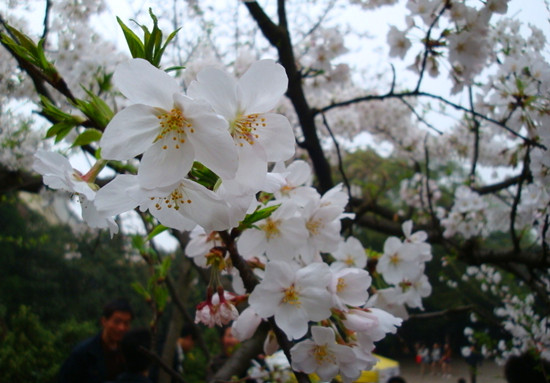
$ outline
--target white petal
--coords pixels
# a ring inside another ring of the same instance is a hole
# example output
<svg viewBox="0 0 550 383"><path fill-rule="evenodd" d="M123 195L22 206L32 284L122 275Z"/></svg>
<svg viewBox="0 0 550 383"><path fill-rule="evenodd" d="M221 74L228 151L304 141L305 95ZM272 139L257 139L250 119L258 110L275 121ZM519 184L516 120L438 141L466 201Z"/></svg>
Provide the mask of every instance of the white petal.
<svg viewBox="0 0 550 383"><path fill-rule="evenodd" d="M267 160L271 162L284 161L293 156L295 151L295 137L289 122L285 116L278 114L271 114L269 113L260 115L261 118L265 118L265 126L258 127L257 132L259 136L258 140L266 152Z"/></svg>
<svg viewBox="0 0 550 383"><path fill-rule="evenodd" d="M101 154L103 158L113 160L125 160L130 159L147 150L152 144L157 136L160 132L160 125L154 108L140 104L129 106L116 114L107 126L100 141L100 145L102 149Z"/></svg>
<svg viewBox="0 0 550 383"><path fill-rule="evenodd" d="M170 76L165 72L155 67L147 61L142 59L137 58L120 64L115 71L113 78L113 82L128 99L135 103L139 103L170 110L173 104L173 94L181 91L175 79Z"/></svg>
<svg viewBox="0 0 550 383"><path fill-rule="evenodd" d="M238 160L237 151L233 140L228 130L228 124L226 120L215 114L209 106L192 101L188 98L178 97L178 101L183 105L183 112L186 118L192 125L194 132L187 134L188 140L191 142L195 149L196 160L202 163L213 171L219 176L224 179L229 179L234 178L238 167Z"/></svg>
<svg viewBox="0 0 550 383"><path fill-rule="evenodd" d="M41 149L36 152L34 161L32 167L35 171L43 175L50 174L55 174L59 176L63 176L65 172L72 172L73 169L69 162L67 158L60 154L59 153L47 151Z"/></svg>
<svg viewBox="0 0 550 383"><path fill-rule="evenodd" d="M203 186L195 182L187 180L183 180L181 189L185 196L193 202L184 204L180 211L184 215L198 224L207 232L224 230L229 229L229 214L228 207L224 201L219 198L216 194Z"/></svg>
<svg viewBox="0 0 550 383"><path fill-rule="evenodd" d="M189 142L181 143L179 148L176 148L171 142L165 143L166 139L158 141L154 144L144 153L138 172L138 177L140 185L145 188L149 188L164 187L169 185L173 185L184 179L192 166L194 157L194 149Z"/></svg>
<svg viewBox="0 0 550 383"><path fill-rule="evenodd" d="M134 200L131 196L131 190L135 190L139 187L137 177L132 175L126 175L122 174L117 176L116 178L101 188L96 194L94 203L98 211L105 212L106 215L114 216L133 209L139 205L139 201Z"/></svg>
<svg viewBox="0 0 550 383"><path fill-rule="evenodd" d="M201 70L197 75L197 81L193 81L188 88L187 93L191 98L203 99L207 101L216 112L220 114L229 121L234 119L238 113L237 96L237 82L232 76L220 69L211 67Z"/></svg>
<svg viewBox="0 0 550 383"><path fill-rule="evenodd" d="M278 311L275 314L275 321L278 327L282 329L290 340L300 338L306 334L308 329L308 316L305 310L296 305L288 304L283 304L278 307Z"/></svg>
<svg viewBox="0 0 550 383"><path fill-rule="evenodd" d="M273 290L268 286L266 286L262 283L263 284L257 285L249 297L249 303L252 308L260 317L265 318L270 317L275 314L282 297L282 293Z"/></svg>
<svg viewBox="0 0 550 383"><path fill-rule="evenodd" d="M258 113L264 113L273 109L277 104L286 91L288 84L288 79L285 71L283 67L272 60L262 60L252 64L248 71L238 80L239 90L241 92L242 104L245 114Z"/></svg>
<svg viewBox="0 0 550 383"><path fill-rule="evenodd" d="M250 306L243 311L237 319L233 323L232 327L232 331L236 338L241 342L250 338L253 336L257 328L261 322L260 317Z"/></svg>

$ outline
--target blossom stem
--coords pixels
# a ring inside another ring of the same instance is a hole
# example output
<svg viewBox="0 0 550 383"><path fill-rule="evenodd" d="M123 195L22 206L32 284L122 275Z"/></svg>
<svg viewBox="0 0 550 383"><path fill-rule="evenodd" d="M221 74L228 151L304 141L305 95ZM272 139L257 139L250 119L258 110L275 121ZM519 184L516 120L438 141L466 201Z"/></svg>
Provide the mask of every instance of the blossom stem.
<svg viewBox="0 0 550 383"><path fill-rule="evenodd" d="M102 169L106 166L107 162L107 160L101 159L97 161L96 162L93 166L85 175L81 176L81 178L84 182L89 183L93 183Z"/></svg>

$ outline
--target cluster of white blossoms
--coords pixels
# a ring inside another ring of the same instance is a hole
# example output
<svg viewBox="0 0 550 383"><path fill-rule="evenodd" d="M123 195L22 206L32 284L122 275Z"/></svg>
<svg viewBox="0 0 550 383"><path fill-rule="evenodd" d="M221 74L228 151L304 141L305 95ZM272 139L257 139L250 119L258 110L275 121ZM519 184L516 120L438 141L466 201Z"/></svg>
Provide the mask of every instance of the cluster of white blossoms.
<svg viewBox="0 0 550 383"><path fill-rule="evenodd" d="M442 219L441 223L445 230L443 234L446 238L459 234L466 239L476 236L486 235L486 217L488 205L486 201L477 193L466 186L459 186L455 192L455 199L452 208L447 217Z"/></svg>
<svg viewBox="0 0 550 383"><path fill-rule="evenodd" d="M226 230L236 225L243 217L254 194L260 190L265 182L268 162L287 160L294 152L294 135L285 116L270 113L286 89L287 80L283 67L270 60L257 61L238 81L219 69L207 68L198 74L196 81L189 85L188 95L183 94L176 80L142 59L134 59L119 65L113 78L115 84L132 103L115 115L106 128L100 141L101 153L104 160L126 161L141 156L137 175L121 174L101 189L89 184L90 177L75 176L77 181L83 181L89 190L87 194L64 185L64 190L84 195L87 201L94 201L85 208L96 217L103 217L105 222L112 222L112 217L138 207L143 211L149 210L163 225L180 230L191 230L198 224L206 230ZM196 162L206 166L218 176L223 184L216 190L211 190L187 176ZM45 175L55 174L66 180L71 168L67 160L63 159L67 169L62 173L54 166L43 168L37 165L34 169ZM37 163L44 163L44 154L38 153ZM50 188L59 188L55 183L44 181Z"/></svg>
<svg viewBox="0 0 550 383"><path fill-rule="evenodd" d="M471 284L470 278L476 280L480 285L481 290L490 297L501 302L501 306L494 309L495 316L501 320L502 328L509 334L509 338L499 340L497 348L482 344L481 349L485 357L495 357L497 362L504 363L510 356L523 354L527 352L536 352L541 358L550 361L550 317L542 315L536 308L538 304L535 296L531 293L520 293L513 291L517 286L511 288L506 284L501 274L494 267L484 265L480 267L472 266L468 267L462 281ZM475 344L484 337L477 338L475 331L468 326L463 332L470 343ZM550 281L547 275L540 280L543 287L550 295Z"/></svg>
<svg viewBox="0 0 550 383"><path fill-rule="evenodd" d="M406 310L404 306L423 309L422 299L430 295L432 289L427 277L424 273L425 269L425 263L432 259L431 246L426 242L427 234L422 231L412 233L412 221L407 221L402 225L405 236L404 242L396 237L390 237L385 241L383 255L379 258L376 270L383 276L384 280L390 287L378 290L370 303L383 307L396 315L406 318Z"/></svg>
<svg viewBox="0 0 550 383"><path fill-rule="evenodd" d="M235 332L241 340L252 335L261 321L271 318L290 340L298 341L291 350L293 369L307 373L315 372L327 381L339 373L346 382L356 379L363 370L371 368L377 360L371 355L375 342L396 331L402 320L368 302L371 277L366 270L367 257L361 243L353 237L344 240L341 236L341 219L354 217L345 211L349 196L339 184L321 196L311 185L311 167L304 161L297 160L287 166L283 163L294 154L294 135L286 117L271 113L286 90L287 78L283 67L271 60L256 61L238 80L218 68L208 67L199 72L184 94L174 78L142 59L134 59L118 65L113 77L114 84L131 102L108 122L99 143L102 158L85 174L76 171L65 157L55 152L37 151L33 169L42 174L46 185L78 194L83 210L83 217L92 227L108 227L114 234L118 229L113 217L136 208L149 212L163 225L181 231L193 231L185 253L203 267L213 267L213 274L227 268L225 244L219 232L238 227L247 213L270 211L242 230L236 241L239 254L253 267L260 282L252 291L246 292L236 270L231 270L237 294L226 292L216 280L208 290L207 299L197 307L196 321L211 326L234 322ZM396 284L394 300L385 297L387 303L421 308L421 299L430 292L421 264L432 257L425 233L411 234L411 221L404 224L405 242L392 237L386 247L408 259L397 269L379 269L385 280ZM125 161L137 171L121 173L100 189L93 181L108 161ZM206 169L218 181L205 186L197 174ZM239 314L235 305L247 299L249 307Z"/></svg>
<svg viewBox="0 0 550 383"><path fill-rule="evenodd" d="M421 173L415 173L412 178L402 180L400 184L399 196L407 206L410 206L425 211L429 210L430 201L435 206L441 197L441 192L435 180L428 180L426 176Z"/></svg>
<svg viewBox="0 0 550 383"><path fill-rule="evenodd" d="M421 298L429 295L430 287L424 274L423 262L431 259L431 246L424 242L427 236L422 232L411 234L412 222L404 223L405 242L393 237L389 240L401 256L408 259L398 267L386 270L382 267L378 270L386 280L395 282L395 293L379 298L378 293L370 297L368 291L371 286L371 277L366 270L367 256L359 240L354 237L341 238L341 219L351 216L343 211L349 199L340 184L321 196L310 184L311 170L307 162L296 160L287 167L279 162L268 175L270 200L261 199L250 207L249 211L278 206L270 216L257 222L251 227L243 231L237 241L238 251L254 269L260 281L248 297L248 307L242 311L233 323L234 334L242 341L253 335L258 325L264 320L271 318L290 340L300 340L291 350L293 369L307 373L316 373L324 380L330 380L338 374L347 382L355 380L363 370L371 368L377 360L371 355L375 342L380 340L388 333L394 333L403 320L378 307L375 301L383 302L386 306L405 307L421 307ZM199 265L225 264L222 253L215 254L222 242L218 234L205 232L201 229L193 231L185 252ZM221 310L217 301L208 298L197 311L196 321L210 326L219 321L230 323L236 316L227 309ZM234 291L245 294L239 275L232 271ZM266 350L272 347L269 336L266 340ZM386 289L379 294L386 294L390 289ZM383 256L378 264L385 262ZM226 304L233 301L227 298Z"/></svg>

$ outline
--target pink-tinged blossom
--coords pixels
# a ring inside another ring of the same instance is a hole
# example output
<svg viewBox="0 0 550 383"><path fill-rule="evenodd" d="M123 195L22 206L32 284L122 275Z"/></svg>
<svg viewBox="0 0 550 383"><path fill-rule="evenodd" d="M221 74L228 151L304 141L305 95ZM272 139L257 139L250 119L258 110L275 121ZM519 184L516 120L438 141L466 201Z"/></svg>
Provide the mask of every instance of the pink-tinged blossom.
<svg viewBox="0 0 550 383"><path fill-rule="evenodd" d="M229 122L229 130L238 153L238 165L237 180L253 189L257 189L264 181L267 171L267 162L285 161L294 154L295 138L288 119L282 115L270 113L276 106L287 89L288 81L284 68L272 60L262 60L252 64L245 74L238 80L224 71L213 67L206 68L197 74L197 80L191 83L188 90L188 94L195 98L206 100L215 110Z"/></svg>
<svg viewBox="0 0 550 383"><path fill-rule="evenodd" d="M231 293L224 292L222 300L217 292L210 299L198 305L195 316L195 323L202 323L210 327L219 326L223 326L236 319L239 315L238 311L234 305L230 300L234 297Z"/></svg>
<svg viewBox="0 0 550 383"><path fill-rule="evenodd" d="M143 59L134 59L119 65L113 76L114 83L133 104L116 114L106 128L100 142L103 157L112 160L128 160L144 153L138 172L139 181L142 187L153 188L171 185L183 179L191 168L194 161L199 161L223 178L234 178L237 168L237 154L232 140L227 130L227 122L215 113L208 104L196 101L180 93L180 88L175 80L163 71L158 69Z"/></svg>
<svg viewBox="0 0 550 383"><path fill-rule="evenodd" d="M289 339L298 339L307 333L309 321L319 321L330 317L331 295L327 289L330 279L330 271L328 265L323 263L314 263L302 268L298 269L295 264L279 261L272 261L267 264L264 277L261 283L255 287L249 298L249 305L263 318L274 316L276 325L283 330Z"/></svg>
<svg viewBox="0 0 550 383"><path fill-rule="evenodd" d="M291 350L292 364L293 369L308 374L315 373L320 377L322 381L331 381L340 371L343 367L350 372L349 362L355 360L355 355L351 348L337 343L335 337L334 331L330 328L318 326L312 326L311 331L312 339L307 339L294 345ZM360 375L360 369L355 369L355 379Z"/></svg>

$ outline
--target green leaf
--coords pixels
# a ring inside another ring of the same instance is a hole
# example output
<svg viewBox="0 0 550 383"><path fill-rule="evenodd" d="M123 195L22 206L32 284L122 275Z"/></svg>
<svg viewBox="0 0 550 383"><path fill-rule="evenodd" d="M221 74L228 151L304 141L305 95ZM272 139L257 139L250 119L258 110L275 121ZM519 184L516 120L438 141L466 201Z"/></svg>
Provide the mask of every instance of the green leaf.
<svg viewBox="0 0 550 383"><path fill-rule="evenodd" d="M153 27L150 32L146 25L142 25L133 20L141 29L143 32L143 38L141 39L132 31L118 18L117 19L123 31L131 53L134 58L141 58L145 59L158 68L160 66L160 62L167 45L173 40L179 29L171 33L163 44L163 34L161 30L158 26L158 19L154 14L151 8L149 8L149 14L153 22Z"/></svg>
<svg viewBox="0 0 550 383"><path fill-rule="evenodd" d="M56 138L55 142L57 143L58 142L66 136L66 135L77 125L69 121L62 121L60 122L55 124L49 129L48 130L46 134L46 138L50 138L55 136Z"/></svg>
<svg viewBox="0 0 550 383"><path fill-rule="evenodd" d="M281 204L270 206L262 209L258 209L252 213L247 215L241 222L239 226L239 230L243 230L252 227L254 223L267 218L276 210L277 210L280 205Z"/></svg>
<svg viewBox="0 0 550 383"><path fill-rule="evenodd" d="M98 141L100 140L102 136L102 132L96 129L90 128L91 129L86 129L83 133L79 134L72 145L72 147L82 146L90 144L92 142Z"/></svg>
<svg viewBox="0 0 550 383"><path fill-rule="evenodd" d="M114 115L114 113L106 103L99 97L90 91L83 87L83 88L90 98L90 101L80 100L76 100L75 105L78 109L82 111L89 119L95 122L98 127L104 129L107 125Z"/></svg>
<svg viewBox="0 0 550 383"><path fill-rule="evenodd" d="M202 164L198 162L194 162L193 166L190 172L190 177L196 182L211 190L213 190L219 179L219 177L212 171L208 168Z"/></svg>
<svg viewBox="0 0 550 383"><path fill-rule="evenodd" d="M151 240L158 235L168 229L169 228L165 226L160 224L154 228L149 234L146 239L146 241L150 241Z"/></svg>
<svg viewBox="0 0 550 383"><path fill-rule="evenodd" d="M117 21L120 25L133 58L145 58L145 51L143 43L140 39L130 28L125 25L119 17L117 17Z"/></svg>
<svg viewBox="0 0 550 383"><path fill-rule="evenodd" d="M131 284L132 288L139 294L147 300L151 300L151 296L149 292L138 282L135 282Z"/></svg>
<svg viewBox="0 0 550 383"><path fill-rule="evenodd" d="M181 70L185 69L185 66L173 66L168 68L167 68L163 71L168 72L176 70Z"/></svg>

